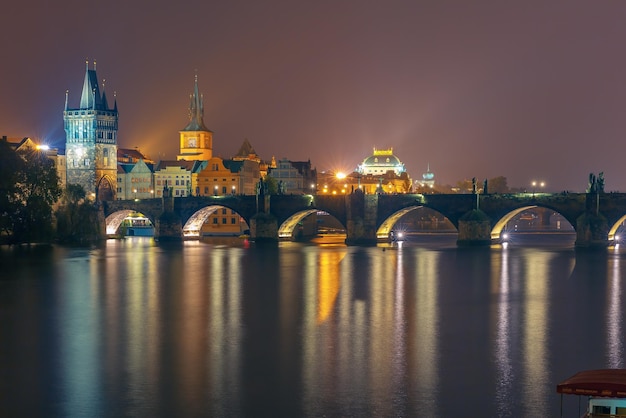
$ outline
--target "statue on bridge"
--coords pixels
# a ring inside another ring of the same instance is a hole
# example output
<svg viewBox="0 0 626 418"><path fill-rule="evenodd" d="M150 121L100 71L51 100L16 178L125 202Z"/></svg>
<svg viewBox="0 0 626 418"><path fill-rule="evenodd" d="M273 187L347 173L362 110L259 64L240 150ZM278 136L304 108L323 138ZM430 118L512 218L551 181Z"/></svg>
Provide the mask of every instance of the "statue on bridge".
<svg viewBox="0 0 626 418"><path fill-rule="evenodd" d="M594 173L589 173L589 179L588 186L586 192L589 193L604 193L604 184L605 182L604 177L604 173L600 172L597 178Z"/></svg>

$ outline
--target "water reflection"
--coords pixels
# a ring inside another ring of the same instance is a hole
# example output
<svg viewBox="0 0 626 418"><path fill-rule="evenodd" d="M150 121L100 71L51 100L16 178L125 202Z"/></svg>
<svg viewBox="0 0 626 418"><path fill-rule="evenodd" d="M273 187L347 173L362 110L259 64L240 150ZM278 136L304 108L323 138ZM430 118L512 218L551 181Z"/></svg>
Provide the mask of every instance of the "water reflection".
<svg viewBox="0 0 626 418"><path fill-rule="evenodd" d="M51 416L434 416L558 416L558 398L553 392L556 381L584 368L623 367L625 307L622 300L625 272L620 253L589 253L557 248L495 247L483 249L405 245L365 248L284 243L270 248L190 242L174 246L156 245L150 240L135 237L90 250L58 249L47 259L15 264L0 284L0 356L5 360L0 368L0 404L7 405L8 415L40 415L37 405L43 405Z"/></svg>
<svg viewBox="0 0 626 418"><path fill-rule="evenodd" d="M609 272L607 291L607 297L608 301L606 314L607 318L607 355L609 368L624 368L624 357L622 319L622 292L620 263L620 259L619 255L612 255L608 261L608 274Z"/></svg>

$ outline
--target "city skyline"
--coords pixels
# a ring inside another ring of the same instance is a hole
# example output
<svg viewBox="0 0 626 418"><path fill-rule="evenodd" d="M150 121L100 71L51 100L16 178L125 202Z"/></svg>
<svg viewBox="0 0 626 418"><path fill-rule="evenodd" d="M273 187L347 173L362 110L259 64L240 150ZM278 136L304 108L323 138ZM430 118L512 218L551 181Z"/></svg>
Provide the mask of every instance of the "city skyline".
<svg viewBox="0 0 626 418"><path fill-rule="evenodd" d="M0 41L6 62L0 71L3 86L0 101L0 134L15 137L32 136L62 149L65 139L62 117L66 89L72 107L79 102L86 59L97 60L99 80L106 80L106 93L111 102L116 91L120 116L119 147L139 148L155 159L174 159L178 150L178 133L187 123L188 102L196 73L204 96L206 126L214 132L214 153L228 159L247 137L262 158L309 160L320 170L353 170L375 148L392 148L415 180L430 167L439 183L452 184L461 179L506 176L510 187L529 187L532 181L545 181L547 191L584 191L589 173L605 172L606 191L625 190L626 172L619 153L626 122L620 112L626 102L626 87L619 82L626 69L620 41L625 35L626 4L615 2L563 2L536 5L522 4L396 2L383 5L350 2L295 5L284 2L257 4L138 2L131 3L43 5L34 9L24 2L7 6L6 36Z"/></svg>

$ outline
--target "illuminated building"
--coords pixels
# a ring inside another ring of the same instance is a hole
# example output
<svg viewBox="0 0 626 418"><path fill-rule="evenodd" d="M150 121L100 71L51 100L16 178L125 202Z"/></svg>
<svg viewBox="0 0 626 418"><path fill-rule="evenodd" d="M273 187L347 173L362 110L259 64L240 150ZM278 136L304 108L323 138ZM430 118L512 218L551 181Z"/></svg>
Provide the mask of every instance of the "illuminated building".
<svg viewBox="0 0 626 418"><path fill-rule="evenodd" d="M406 171L404 165L393 153L393 148L382 150L377 150L375 147L372 155L368 157L357 167L356 172L362 175L367 175L378 176L383 175L391 171L397 176L399 176Z"/></svg>
<svg viewBox="0 0 626 418"><path fill-rule="evenodd" d="M153 170L153 164L144 162L143 158L134 163L118 163L117 180L117 200L136 199L146 199L155 197Z"/></svg>
<svg viewBox="0 0 626 418"><path fill-rule="evenodd" d="M154 172L154 177L155 197L162 197L166 188L169 192L169 196L178 197L183 197L192 196L195 188L197 190L198 173L206 166L207 161L187 161L183 160L175 161L171 161L163 160L158 163Z"/></svg>
<svg viewBox="0 0 626 418"><path fill-rule="evenodd" d="M154 176L154 161L140 152L138 149L130 149L118 148L117 153L117 162L118 166L117 175L117 192L116 197L119 200L134 199L145 199L155 197Z"/></svg>
<svg viewBox="0 0 626 418"><path fill-rule="evenodd" d="M356 169L353 173L348 174L336 173L320 173L318 180L318 193L327 194L344 194L353 192L359 190L367 194L383 194L408 193L412 191L412 182L402 162L394 155L392 149L382 150L374 149L373 154L365 159Z"/></svg>
<svg viewBox="0 0 626 418"><path fill-rule="evenodd" d="M66 137L66 168L67 184L78 184L83 187L88 197L97 197L101 200L112 200L115 196L117 172L117 144L118 116L117 103L115 102L113 108L109 107L103 84L101 94L94 62L94 69L90 70L86 62L86 70L79 108L70 108L68 104L69 92L66 92L65 107L63 114Z"/></svg>
<svg viewBox="0 0 626 418"><path fill-rule="evenodd" d="M429 165L428 165L426 173L422 173L422 180L417 180L415 181L416 185L417 186L421 188L430 188L430 189L434 188L435 182L435 177L434 173L430 171L430 169Z"/></svg>
<svg viewBox="0 0 626 418"><path fill-rule="evenodd" d="M176 159L180 160L208 160L212 158L212 133L205 125L203 119L204 114L203 97L199 94L198 83L198 79L196 74L194 85L194 90L190 97L189 118L189 122L185 128L179 132L180 136L180 152Z"/></svg>

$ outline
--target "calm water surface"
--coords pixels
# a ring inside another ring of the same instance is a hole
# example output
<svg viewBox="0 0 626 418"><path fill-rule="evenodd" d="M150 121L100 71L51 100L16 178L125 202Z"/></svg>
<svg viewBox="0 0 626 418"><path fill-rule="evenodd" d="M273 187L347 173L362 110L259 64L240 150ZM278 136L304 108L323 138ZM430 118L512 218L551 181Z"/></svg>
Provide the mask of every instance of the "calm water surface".
<svg viewBox="0 0 626 418"><path fill-rule="evenodd" d="M124 416L447 417L558 417L561 397L555 393L556 383L584 368L624 367L626 254L618 248L592 252L575 251L570 237L551 237L489 248L456 248L455 238L422 238L396 246L346 247L338 239L305 244L284 242L273 248L249 246L238 240L159 245L147 238L111 240L97 249L39 248L25 250L0 249L0 415L7 416L119 417ZM577 416L578 399L564 398L564 416Z"/></svg>

